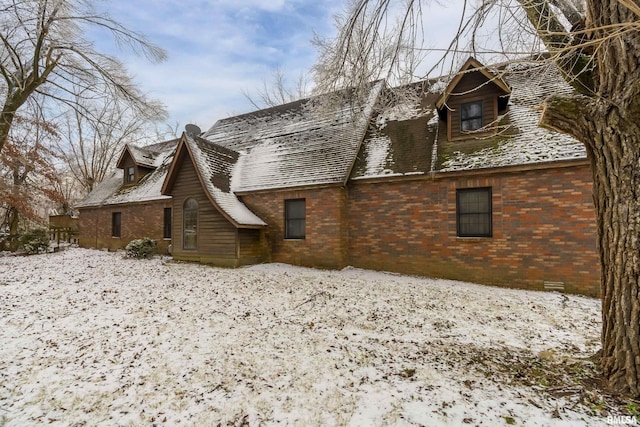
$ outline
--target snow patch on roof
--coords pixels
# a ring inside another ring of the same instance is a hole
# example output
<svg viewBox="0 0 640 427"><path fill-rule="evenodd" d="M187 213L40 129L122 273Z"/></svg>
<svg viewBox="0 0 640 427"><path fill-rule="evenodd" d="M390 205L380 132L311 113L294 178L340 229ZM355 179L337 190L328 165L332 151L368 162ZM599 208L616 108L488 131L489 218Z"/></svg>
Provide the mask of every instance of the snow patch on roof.
<svg viewBox="0 0 640 427"><path fill-rule="evenodd" d="M370 138L369 143L367 147L365 165L366 163L365 171L365 175L369 176L382 174L385 168L385 164L389 153L390 141L389 137L382 135L378 135L375 137Z"/></svg>
<svg viewBox="0 0 640 427"><path fill-rule="evenodd" d="M239 225L252 226L263 226L267 224L245 206L231 190L232 172L237 161L239 154L230 150L199 138L195 139L185 134L185 138L192 154L196 165L204 182L205 189L211 196L217 206L221 209Z"/></svg>

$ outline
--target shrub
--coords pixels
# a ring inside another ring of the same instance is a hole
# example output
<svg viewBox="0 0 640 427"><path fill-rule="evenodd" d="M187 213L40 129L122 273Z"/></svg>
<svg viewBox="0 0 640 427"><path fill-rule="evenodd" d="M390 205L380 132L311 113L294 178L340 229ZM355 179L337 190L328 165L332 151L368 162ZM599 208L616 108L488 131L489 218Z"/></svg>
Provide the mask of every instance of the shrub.
<svg viewBox="0 0 640 427"><path fill-rule="evenodd" d="M44 252L48 249L50 241L49 234L47 230L42 228L34 229L25 232L19 239L19 247L23 249L27 254L36 254Z"/></svg>
<svg viewBox="0 0 640 427"><path fill-rule="evenodd" d="M139 239L134 240L128 243L126 247L126 256L129 257L141 259L142 258L149 258L154 255L157 251L157 245L156 241L150 238L146 237L145 238Z"/></svg>

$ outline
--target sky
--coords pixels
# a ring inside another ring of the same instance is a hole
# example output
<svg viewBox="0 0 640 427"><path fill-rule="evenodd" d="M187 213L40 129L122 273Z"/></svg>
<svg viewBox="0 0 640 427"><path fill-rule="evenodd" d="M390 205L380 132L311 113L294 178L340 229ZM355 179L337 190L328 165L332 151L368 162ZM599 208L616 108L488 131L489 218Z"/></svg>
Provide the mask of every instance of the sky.
<svg viewBox="0 0 640 427"><path fill-rule="evenodd" d="M193 123L206 130L219 119L255 110L244 93L257 94L266 81L270 81L276 68L281 68L287 81L293 85L300 74L308 72L316 59L316 51L311 43L314 32L323 36L335 35L334 15L344 10L347 0L191 0L186 2L181 0L114 0L102 2L101 8L127 27L144 34L151 42L167 50L168 58L164 63L153 63L128 51L112 51L124 63L144 92L164 103L169 111L168 125L183 130L186 123ZM426 11L432 22L427 30L443 40L448 38L441 27L456 27L456 3L461 4L461 0L455 0L448 5L430 8ZM115 48L108 41L98 39L95 44L108 51Z"/></svg>

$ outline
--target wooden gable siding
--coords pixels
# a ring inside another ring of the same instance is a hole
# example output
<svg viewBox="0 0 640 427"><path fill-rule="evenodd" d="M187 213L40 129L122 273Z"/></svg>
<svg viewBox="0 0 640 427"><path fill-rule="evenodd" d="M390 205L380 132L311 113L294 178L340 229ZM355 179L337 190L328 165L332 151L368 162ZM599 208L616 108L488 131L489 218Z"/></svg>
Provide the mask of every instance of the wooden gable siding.
<svg viewBox="0 0 640 427"><path fill-rule="evenodd" d="M466 137L469 135L460 131L460 105L464 103L482 100L483 104L483 125L485 126L496 120L498 113L497 109L498 107L497 99L500 89L479 72L474 72L464 76L454 89L446 104L448 108L448 131L449 139L453 139L461 137Z"/></svg>
<svg viewBox="0 0 640 427"><path fill-rule="evenodd" d="M190 260L234 266L238 257L238 241L236 228L214 207L202 188L194 166L189 156L185 156L172 190L173 210L173 254L176 259ZM192 197L198 202L197 250L183 250L183 207L185 200Z"/></svg>

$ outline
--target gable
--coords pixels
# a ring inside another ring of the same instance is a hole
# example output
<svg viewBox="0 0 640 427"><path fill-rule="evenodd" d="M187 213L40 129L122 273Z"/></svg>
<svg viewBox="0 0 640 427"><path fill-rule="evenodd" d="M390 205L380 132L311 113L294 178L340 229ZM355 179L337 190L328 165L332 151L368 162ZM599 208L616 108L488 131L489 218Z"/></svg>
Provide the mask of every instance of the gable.
<svg viewBox="0 0 640 427"><path fill-rule="evenodd" d="M189 188L192 192L198 189L204 191L212 205L230 222L237 228L259 228L267 224L246 207L231 190L230 182L233 168L237 159L237 154L197 137L194 138L183 133L173 161L162 188L162 194L171 195L175 192L176 181L181 172L182 168L189 164L194 168L198 180L192 180L189 184Z"/></svg>
<svg viewBox="0 0 640 427"><path fill-rule="evenodd" d="M511 89L502 78L502 77L490 71L482 64L471 56L460 69L448 84L445 89L437 100L435 104L439 110L444 107L452 93L463 94L467 91L480 87L479 85L468 87L458 87L462 80L467 76L474 73L479 83L490 82L494 85L497 91L502 93L503 96L511 93Z"/></svg>

